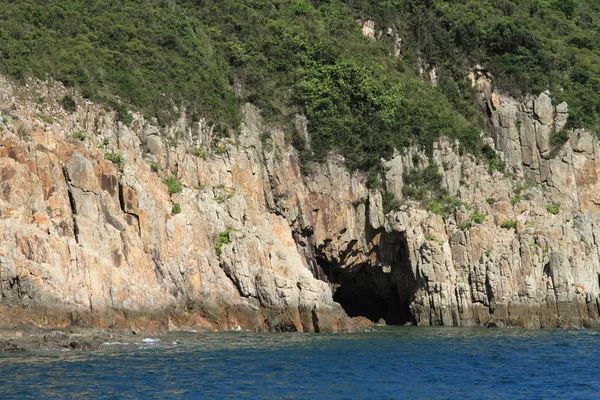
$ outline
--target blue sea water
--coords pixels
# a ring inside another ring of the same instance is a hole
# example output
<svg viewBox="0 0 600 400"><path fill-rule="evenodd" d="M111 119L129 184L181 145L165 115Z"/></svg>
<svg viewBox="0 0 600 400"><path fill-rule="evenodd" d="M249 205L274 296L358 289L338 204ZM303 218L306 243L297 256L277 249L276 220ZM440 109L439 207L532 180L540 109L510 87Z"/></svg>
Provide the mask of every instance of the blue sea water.
<svg viewBox="0 0 600 400"><path fill-rule="evenodd" d="M237 332L225 333L186 333L170 334L157 341L148 340L126 345L111 344L99 351L79 351L12 353L0 355L0 398L140 398L175 398L296 399L397 399L401 398L434 399L583 399L600 398L600 330L538 330L459 328L388 327L372 332L349 334L264 334Z"/></svg>

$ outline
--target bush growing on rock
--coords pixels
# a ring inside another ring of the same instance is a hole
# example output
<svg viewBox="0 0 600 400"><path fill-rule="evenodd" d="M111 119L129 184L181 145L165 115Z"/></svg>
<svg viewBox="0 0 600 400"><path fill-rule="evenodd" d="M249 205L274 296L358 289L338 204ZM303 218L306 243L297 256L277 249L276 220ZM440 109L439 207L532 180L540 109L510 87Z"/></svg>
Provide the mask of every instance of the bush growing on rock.
<svg viewBox="0 0 600 400"><path fill-rule="evenodd" d="M181 207L179 203L173 203L172 208L172 213L173 215L177 215L177 214L181 213Z"/></svg>
<svg viewBox="0 0 600 400"><path fill-rule="evenodd" d="M506 220L501 224L501 228L506 229L516 229L517 227L517 221L515 220Z"/></svg>
<svg viewBox="0 0 600 400"><path fill-rule="evenodd" d="M470 219L473 223L478 224L484 223L486 216L484 213L480 212L475 212L471 215Z"/></svg>
<svg viewBox="0 0 600 400"><path fill-rule="evenodd" d="M77 109L77 106L75 101L72 96L68 95L66 95L61 99L60 103L64 110L70 113L74 113Z"/></svg>
<svg viewBox="0 0 600 400"><path fill-rule="evenodd" d="M229 228L219 234L217 241L215 245L215 249L217 253L218 256L220 256L222 252L222 248L225 244L229 244L230 242L230 233L235 231L235 229L231 228Z"/></svg>
<svg viewBox="0 0 600 400"><path fill-rule="evenodd" d="M117 153L108 152L106 153L105 154L105 158L110 161L114 164L120 169L124 166L125 161L123 156L121 154Z"/></svg>
<svg viewBox="0 0 600 400"><path fill-rule="evenodd" d="M167 187L169 195L172 196L173 194L177 194L182 192L183 191L183 187L179 181L176 176L171 176L166 178L165 179L164 177L163 182Z"/></svg>
<svg viewBox="0 0 600 400"><path fill-rule="evenodd" d="M392 211L398 211L400 207L400 201L397 200L394 194L395 193L385 190L382 193L382 205L384 214L388 214Z"/></svg>
<svg viewBox="0 0 600 400"><path fill-rule="evenodd" d="M552 205L547 206L547 211L552 214L555 215L557 215L560 211L560 204L556 203L550 204Z"/></svg>

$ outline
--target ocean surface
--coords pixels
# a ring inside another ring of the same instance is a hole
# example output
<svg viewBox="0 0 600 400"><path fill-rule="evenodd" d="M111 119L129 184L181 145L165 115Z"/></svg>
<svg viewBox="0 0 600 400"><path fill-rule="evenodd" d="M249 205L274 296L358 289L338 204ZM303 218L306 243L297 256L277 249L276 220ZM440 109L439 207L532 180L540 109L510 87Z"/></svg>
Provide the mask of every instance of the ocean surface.
<svg viewBox="0 0 600 400"><path fill-rule="evenodd" d="M540 330L461 328L385 327L369 333L341 334L262 334L241 332L219 333L177 333L155 338L140 338L139 342L125 344L107 343L102 350L14 353L0 354L0 398L114 398L207 398L264 399L295 398L320 399L398 399L402 398L433 399L585 399L600 398L600 330Z"/></svg>

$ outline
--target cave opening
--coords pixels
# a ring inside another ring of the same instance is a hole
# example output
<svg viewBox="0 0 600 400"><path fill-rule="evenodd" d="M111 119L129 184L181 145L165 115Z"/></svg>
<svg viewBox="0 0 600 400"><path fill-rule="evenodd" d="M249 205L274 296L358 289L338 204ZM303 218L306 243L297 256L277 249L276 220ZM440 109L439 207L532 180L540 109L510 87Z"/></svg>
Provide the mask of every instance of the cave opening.
<svg viewBox="0 0 600 400"><path fill-rule="evenodd" d="M416 281L410 265L407 243L404 234L396 232L381 235L378 245L373 248L377 262L372 264L365 263L348 266L339 266L323 258L317 258L317 262L326 276L332 290L334 301L338 302L350 317L365 317L374 322L378 322L382 319L389 325L403 325L408 323L412 324L414 319L410 310L410 304L417 286Z"/></svg>

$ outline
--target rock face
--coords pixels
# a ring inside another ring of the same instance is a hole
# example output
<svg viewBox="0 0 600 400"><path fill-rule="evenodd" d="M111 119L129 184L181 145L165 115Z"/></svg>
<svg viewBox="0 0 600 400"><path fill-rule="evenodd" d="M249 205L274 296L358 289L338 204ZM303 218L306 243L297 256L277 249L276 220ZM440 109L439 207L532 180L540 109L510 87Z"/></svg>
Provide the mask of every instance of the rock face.
<svg viewBox="0 0 600 400"><path fill-rule="evenodd" d="M65 92L64 88L31 82L24 88L0 79L1 138L0 143L0 325L66 326L70 324L106 327L132 327L139 330L204 328L229 329L332 331L352 329L353 324L333 298L327 283L314 278L286 219L276 211L276 202L284 196L277 188L277 182L302 182L293 155L277 131L263 146L256 110L246 107L243 130L238 138L217 139L201 121L185 131L185 115L177 125L162 130L137 115L129 129L99 107L77 98L78 112L68 114L58 104ZM170 195L162 179L173 175L184 185L181 192ZM222 232L230 230L218 254L215 246ZM174 202L179 204L182 212L173 216ZM105 158L111 152L113 163Z"/></svg>
<svg viewBox="0 0 600 400"><path fill-rule="evenodd" d="M415 148L400 152L385 163L387 189L401 199L404 173L436 163L443 177L443 186L465 204L445 219L406 199L400 210L384 214L382 194L366 189L366 175L347 172L340 157L333 154L325 165L310 165L308 177L301 174L297 155L281 131L264 126L256 109L245 105L241 132L235 137L221 137L204 121L191 122L184 116L170 127L160 127L136 114L129 128L100 107L75 96L78 110L72 114L60 108L60 99L68 92L59 85L30 81L25 87L0 79L0 326L26 325L56 327L71 325L132 328L136 330L177 329L241 329L321 332L351 330L366 321L349 316L396 324L443 325L499 324L530 327L598 325L599 246L596 241L600 216L598 142L590 133L576 130L555 158L550 143L551 132L564 126L568 113L567 104L553 105L547 93L519 102L496 91L484 70L476 69L471 78L488 119L493 145L511 173L489 172L487 163L458 151L458 144L442 139L436 143L431 159ZM170 192L162 179L173 176L184 188ZM485 216L483 223L466 224L476 210ZM308 136L305 119L298 118L299 131ZM173 213L177 202L182 212Z"/></svg>

